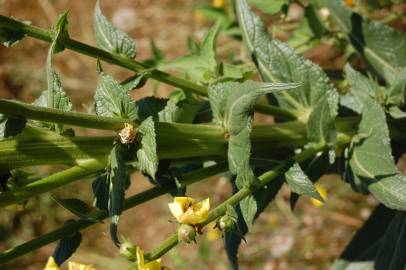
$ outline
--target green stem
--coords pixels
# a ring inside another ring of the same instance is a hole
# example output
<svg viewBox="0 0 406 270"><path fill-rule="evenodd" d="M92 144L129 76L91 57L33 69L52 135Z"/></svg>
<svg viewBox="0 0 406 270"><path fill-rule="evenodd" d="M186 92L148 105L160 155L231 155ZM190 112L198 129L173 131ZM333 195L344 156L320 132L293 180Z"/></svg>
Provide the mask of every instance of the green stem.
<svg viewBox="0 0 406 270"><path fill-rule="evenodd" d="M87 220L77 220L39 237L13 248L7 250L0 254L0 265L4 264L30 252L51 243L60 239L77 231L80 231L97 223ZM154 187L125 199L124 208L126 210L158 197L176 188L172 184L160 187ZM224 172L228 170L228 165L225 163L219 163L219 164L192 172L184 175L180 180L182 186L186 186L207 178ZM108 218L108 211L97 211L90 216L96 220L102 220Z"/></svg>
<svg viewBox="0 0 406 270"><path fill-rule="evenodd" d="M229 198L211 211L210 212L207 220L200 224L199 223L199 227L203 227L225 214L226 210L228 204L233 205L237 204L246 197L251 194L255 191L261 188L273 180L284 171L289 168L293 162L302 162L310 158L319 152L323 151L326 147L324 145L320 145L313 148L307 149L301 153L297 155L292 159L287 161L283 164L277 166L273 169L263 174L258 178L260 183L259 185L251 187L243 188ZM148 261L152 261L161 257L178 244L178 238L176 232L167 239L153 251L145 256Z"/></svg>
<svg viewBox="0 0 406 270"><path fill-rule="evenodd" d="M199 85L192 82L149 67L143 64L124 56L108 52L100 49L74 40L69 38L64 38L60 41L65 47L85 55L103 60L111 64L117 65L136 72L140 72L149 71L149 77L159 81L202 96L207 96L208 91L206 86ZM18 21L5 16L0 15L0 29L3 28L23 33L29 36L48 42L52 42L52 38L50 32L46 30L30 25ZM286 120L294 120L298 117L290 111L279 107L268 105L257 105L256 109L260 112L273 115Z"/></svg>
<svg viewBox="0 0 406 270"><path fill-rule="evenodd" d="M118 118L98 116L94 115L76 112L69 112L56 109L37 106L15 101L0 99L0 113L10 116L20 116L25 118L34 120L58 123L95 129L112 130L118 130L123 128L125 123L131 122L132 121Z"/></svg>
<svg viewBox="0 0 406 270"><path fill-rule="evenodd" d="M79 179L93 175L96 173L101 171L105 168L106 164L106 160L97 160L93 159L91 160L87 160L78 165L52 175L19 188L14 189L8 192L0 193L0 208L8 205L21 202L27 199L50 191L56 189L73 182Z"/></svg>

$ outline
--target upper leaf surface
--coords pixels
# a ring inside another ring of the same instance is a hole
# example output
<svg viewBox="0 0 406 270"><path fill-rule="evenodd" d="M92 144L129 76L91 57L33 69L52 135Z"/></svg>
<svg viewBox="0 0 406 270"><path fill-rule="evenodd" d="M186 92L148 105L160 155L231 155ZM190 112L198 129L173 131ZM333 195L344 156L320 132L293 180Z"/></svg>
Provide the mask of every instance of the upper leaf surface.
<svg viewBox="0 0 406 270"><path fill-rule="evenodd" d="M124 55L130 58L134 58L137 53L135 45L132 39L125 33L119 30L112 25L109 21L102 13L100 7L100 2L101 1L97 0L94 12L94 17L93 21L96 37L96 42L98 47L107 51Z"/></svg>
<svg viewBox="0 0 406 270"><path fill-rule="evenodd" d="M330 10L332 16L341 30L347 34L349 40L358 52L375 71L389 83L393 81L397 76L401 68L406 66L406 36L392 28L382 23L364 18L350 9L340 0L323 0L324 5Z"/></svg>
<svg viewBox="0 0 406 270"><path fill-rule="evenodd" d="M303 171L299 165L299 164L295 163L285 174L286 180L291 190L296 193L300 195L307 195L316 199L323 202L323 199L315 187L313 183Z"/></svg>
<svg viewBox="0 0 406 270"><path fill-rule="evenodd" d="M362 119L359 125L358 136L353 139L351 152L350 165L355 178L356 184L360 185L360 188L366 188L380 201L387 207L400 210L406 210L406 176L398 171L392 156L389 133L384 111L375 101L368 97L363 99L364 106L364 110L362 114Z"/></svg>
<svg viewBox="0 0 406 270"><path fill-rule="evenodd" d="M144 172L148 173L155 180L155 175L158 169L158 161L156 140L155 127L154 122L152 117L149 117L143 121L137 130L142 135L141 144L141 148L137 152L137 157L138 161L137 162L138 168Z"/></svg>
<svg viewBox="0 0 406 270"><path fill-rule="evenodd" d="M118 83L110 76L102 72L99 73L100 82L96 90L95 96L96 108L96 112L98 115L107 116L117 117L129 119L134 121L138 119L138 110L136 104L127 93L126 89Z"/></svg>

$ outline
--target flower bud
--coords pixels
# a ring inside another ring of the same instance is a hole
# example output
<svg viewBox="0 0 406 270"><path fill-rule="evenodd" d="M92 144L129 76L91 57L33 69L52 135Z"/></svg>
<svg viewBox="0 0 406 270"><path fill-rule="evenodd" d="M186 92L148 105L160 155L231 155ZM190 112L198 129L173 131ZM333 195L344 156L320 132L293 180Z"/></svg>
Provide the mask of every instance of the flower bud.
<svg viewBox="0 0 406 270"><path fill-rule="evenodd" d="M235 227L235 220L229 216L227 215L225 215L221 217L218 223L218 227L219 227L221 231L229 231L234 229Z"/></svg>
<svg viewBox="0 0 406 270"><path fill-rule="evenodd" d="M196 232L195 227L187 224L183 224L179 227L178 232L178 240L182 242L189 243L195 240L196 234Z"/></svg>
<svg viewBox="0 0 406 270"><path fill-rule="evenodd" d="M120 246L120 255L121 255L131 261L135 261L137 259L136 254L136 246L132 243L129 241L124 241Z"/></svg>

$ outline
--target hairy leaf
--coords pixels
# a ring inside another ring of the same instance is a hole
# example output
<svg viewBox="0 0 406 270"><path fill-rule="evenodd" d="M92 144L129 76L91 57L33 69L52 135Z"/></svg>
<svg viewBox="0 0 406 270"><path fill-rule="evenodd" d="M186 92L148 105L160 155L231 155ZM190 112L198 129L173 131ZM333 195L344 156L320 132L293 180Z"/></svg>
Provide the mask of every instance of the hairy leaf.
<svg viewBox="0 0 406 270"><path fill-rule="evenodd" d="M406 66L406 58L405 54L406 48L406 36L392 28L382 23L364 18L347 7L343 1L339 0L322 0L323 4L329 9L333 18L336 22L339 28L345 33L355 49L376 72L388 82L391 83L398 75L401 68Z"/></svg>
<svg viewBox="0 0 406 270"><path fill-rule="evenodd" d="M345 74L350 87L348 92L340 97L340 104L350 109L359 114L363 111L364 105L362 101L363 97L369 96L375 98L382 90L378 83L372 79L364 76L360 73L356 71L348 64L345 67Z"/></svg>
<svg viewBox="0 0 406 270"><path fill-rule="evenodd" d="M387 207L400 210L406 210L406 176L399 172L394 162L391 152L390 140L388 128L384 112L380 106L370 98L368 97L363 99L364 106L364 110L362 114L362 119L359 125L358 136L353 139L350 154L350 164L355 183L361 189L367 189L381 202Z"/></svg>
<svg viewBox="0 0 406 270"><path fill-rule="evenodd" d="M75 251L76 251L80 244L82 239L82 237L81 233L77 231L69 235L64 236L58 243L53 253L52 257L53 257L55 261L59 266L69 258L70 258ZM75 221L69 220L65 222L65 226Z"/></svg>
<svg viewBox="0 0 406 270"><path fill-rule="evenodd" d="M251 150L250 135L252 127L253 115L253 108L256 101L261 95L282 90L296 88L298 84L268 83L264 83L252 81L247 81L243 83L230 82L228 83L220 83L210 86L208 93L211 106L213 113L214 121L223 125L227 130L230 136L229 141L229 145L228 156L230 172L237 175L237 186L240 188L245 186L249 186L255 183L256 179L250 167L250 160Z"/></svg>
<svg viewBox="0 0 406 270"><path fill-rule="evenodd" d="M174 68L180 70L186 73L193 81L200 82L207 82L211 79L215 77L217 72L217 65L216 54L215 49L217 36L219 32L221 24L220 22L217 22L210 30L206 36L197 52L182 57L167 65L165 67Z"/></svg>
<svg viewBox="0 0 406 270"><path fill-rule="evenodd" d="M155 175L158 169L158 164L159 162L157 154L157 150L155 129L155 125L152 117L148 117L150 118L145 119L137 129L138 133L142 135L141 142L141 146L139 150L138 148L137 155L137 164L139 169L149 175L155 180Z"/></svg>
<svg viewBox="0 0 406 270"><path fill-rule="evenodd" d="M63 45L60 41L65 38L69 38L68 29L68 22L67 18L68 14L68 11L60 15L56 24L52 26L51 33L53 41L52 44L52 53L56 53L60 52L64 50L64 46Z"/></svg>
<svg viewBox="0 0 406 270"><path fill-rule="evenodd" d="M123 86L118 83L111 77L103 72L99 73L100 82L96 90L95 96L96 108L96 112L98 115L105 116L118 117L128 119L134 121L138 119L138 110L136 104L127 93Z"/></svg>
<svg viewBox="0 0 406 270"><path fill-rule="evenodd" d="M109 192L109 215L111 219L110 230L111 237L114 243L117 245L120 243L117 236L117 229L119 218L122 212L125 198L125 191L127 184L129 181L129 177L126 173L126 167L124 157L124 147L120 144L116 144L113 148L110 154L109 182L110 183Z"/></svg>
<svg viewBox="0 0 406 270"><path fill-rule="evenodd" d="M126 56L130 58L134 58L136 56L137 52L135 45L132 39L125 33L121 31L114 27L102 13L100 7L100 2L101 1L97 0L94 12L94 16L93 21L96 37L96 42L98 47L109 52L121 54Z"/></svg>
<svg viewBox="0 0 406 270"><path fill-rule="evenodd" d="M334 120L336 115L338 98L334 87L330 84L327 76L319 66L297 54L294 50L288 47L285 43L271 39L264 24L261 22L260 18L253 13L245 0L237 0L237 11L239 23L242 30L245 43L264 81L275 82L295 82L300 84L297 88L291 91L286 91L273 93L281 107L296 110L299 118L308 122L308 134L310 142L315 143L321 143L325 142L330 145L335 145L335 131Z"/></svg>
<svg viewBox="0 0 406 270"><path fill-rule="evenodd" d="M307 195L318 200L322 202L324 202L323 198L321 196L315 187L313 183L303 171L300 166L299 164L295 163L285 174L286 180L291 190L296 193L300 195Z"/></svg>

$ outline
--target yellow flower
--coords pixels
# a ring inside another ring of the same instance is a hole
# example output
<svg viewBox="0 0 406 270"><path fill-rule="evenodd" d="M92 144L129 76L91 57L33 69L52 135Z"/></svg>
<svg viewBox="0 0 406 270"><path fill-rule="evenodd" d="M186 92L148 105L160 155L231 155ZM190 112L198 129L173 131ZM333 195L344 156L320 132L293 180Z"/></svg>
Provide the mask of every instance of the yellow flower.
<svg viewBox="0 0 406 270"><path fill-rule="evenodd" d="M326 200L328 193L326 189L318 183L316 183L315 186L317 190L323 199L324 200ZM321 208L324 204L324 203L316 199L311 198L311 203L316 207Z"/></svg>
<svg viewBox="0 0 406 270"><path fill-rule="evenodd" d="M216 8L222 8L226 6L226 2L228 1L225 0L213 0L212 2L212 6Z"/></svg>
<svg viewBox="0 0 406 270"><path fill-rule="evenodd" d="M197 203L194 199L187 197L175 197L173 203L169 203L168 205L171 212L178 222L182 224L186 224L195 225L204 221L208 218L208 212L210 208L210 203L209 198Z"/></svg>
<svg viewBox="0 0 406 270"><path fill-rule="evenodd" d="M86 265L74 262L69 262L68 265L68 269L71 270L96 270L96 268L95 268L91 265Z"/></svg>
<svg viewBox="0 0 406 270"><path fill-rule="evenodd" d="M136 249L137 264L138 270L170 270L170 268L163 266L161 266L161 259L154 260L150 262L146 263L145 264L143 252L139 246L137 246Z"/></svg>
<svg viewBox="0 0 406 270"><path fill-rule="evenodd" d="M73 262L69 262L68 265L68 269L71 270L97 270L91 265L86 265L78 263ZM56 263L53 257L49 257L49 258L45 267L44 270L61 270L61 269Z"/></svg>
<svg viewBox="0 0 406 270"><path fill-rule="evenodd" d="M61 270L57 264L56 263L53 257L52 256L50 257L49 258L45 267L44 270Z"/></svg>

